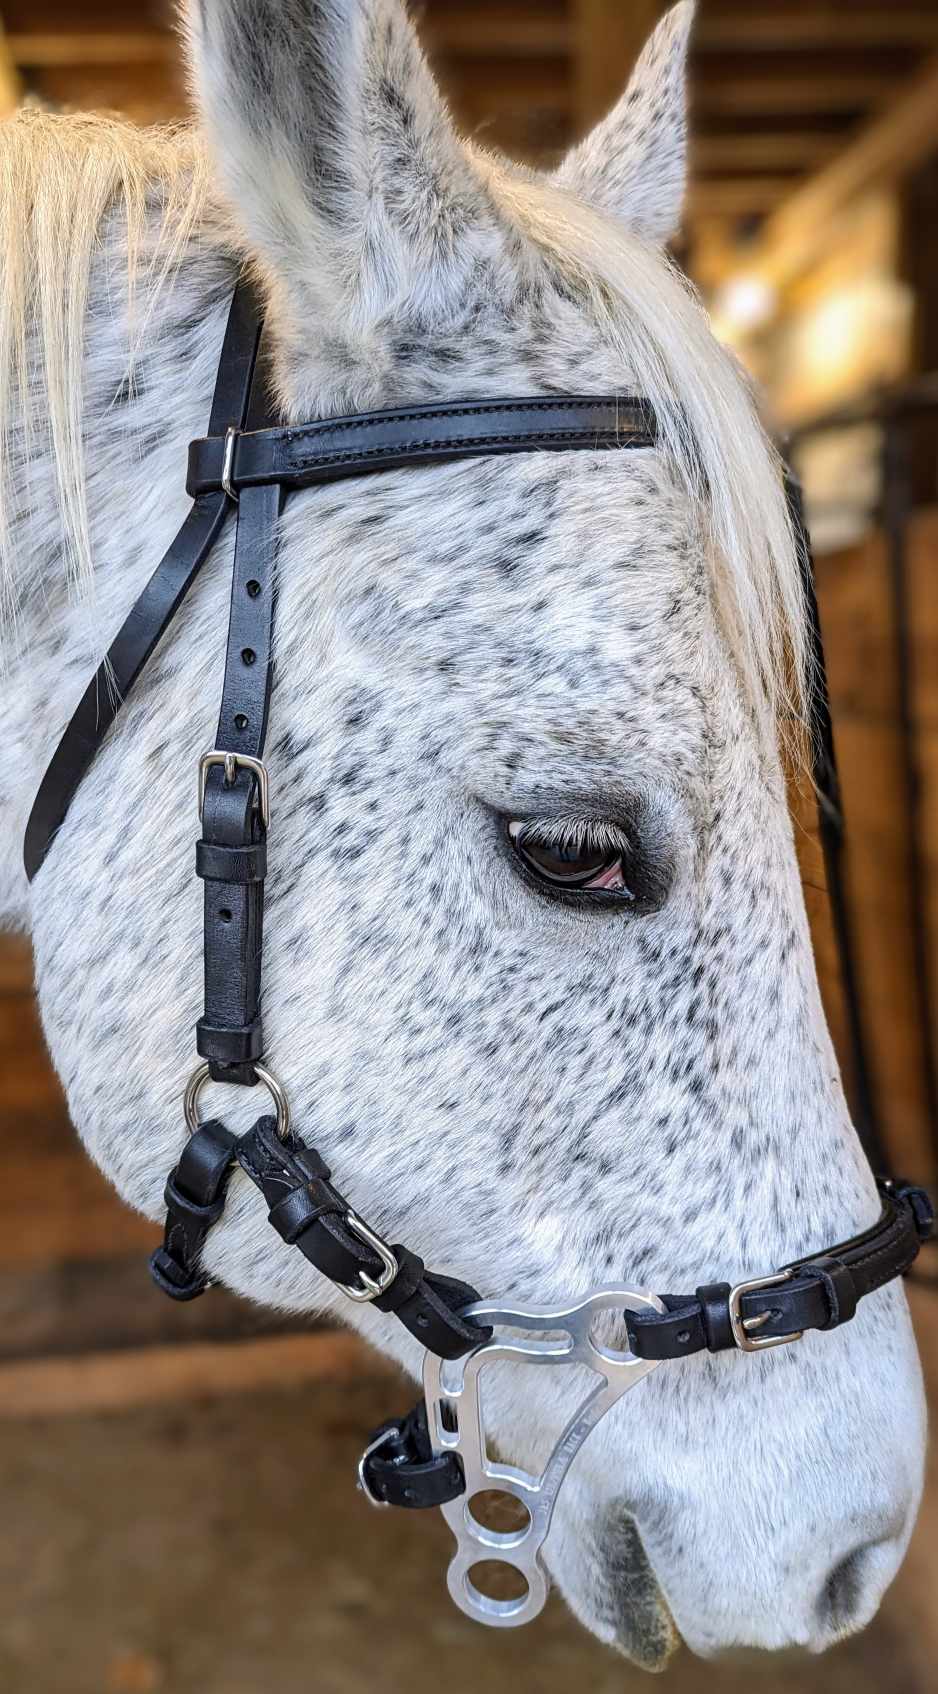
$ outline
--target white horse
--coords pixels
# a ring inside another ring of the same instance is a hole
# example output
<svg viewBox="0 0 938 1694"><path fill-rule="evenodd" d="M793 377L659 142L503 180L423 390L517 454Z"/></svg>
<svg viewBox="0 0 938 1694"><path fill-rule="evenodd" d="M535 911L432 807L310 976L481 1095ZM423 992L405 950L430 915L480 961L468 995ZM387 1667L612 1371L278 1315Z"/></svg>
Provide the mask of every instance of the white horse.
<svg viewBox="0 0 938 1694"><path fill-rule="evenodd" d="M191 0L188 35L202 134L141 134L106 120L23 115L0 132L0 402L3 408L4 796L0 904L33 937L44 1029L80 1135L127 1201L155 1220L185 1133L180 1110L200 1001L200 888L192 872L195 764L211 739L220 687L231 537L220 547L94 765L30 893L20 864L22 829L41 774L93 666L183 517L186 442L202 432L236 269L250 260L268 301L280 404L295 419L438 397L639 391L656 405L662 440L657 450L520 457L411 469L294 495L281 528L276 682L268 753L276 807L266 927L265 1016L269 1052L302 1132L325 1153L349 1199L377 1226L489 1295L562 1300L612 1280L660 1290L756 1274L870 1223L878 1208L822 1018L775 729L797 703L805 651L802 592L775 463L742 382L662 247L678 222L685 172L685 58L693 6L681 3L661 22L620 105L550 178L493 157L457 137L398 0ZM680 1635L701 1654L736 1643L820 1648L869 1620L904 1554L920 1495L925 1431L920 1372L901 1287L891 1284L842 1329L757 1358L707 1355L663 1366L611 1413L577 1458L548 1543L548 1564L578 1618L641 1665L660 1666ZM334 1312L416 1372L419 1351L388 1317L348 1303L273 1235L255 1189L239 1174L206 1254L211 1275L249 1298L292 1312ZM505 1456L536 1468L572 1406L567 1372L497 1375L487 1408ZM531 853L620 865L636 899L612 910L545 898L519 872L515 823ZM210 1105L238 1128L257 1114L244 1090L218 1089Z"/></svg>

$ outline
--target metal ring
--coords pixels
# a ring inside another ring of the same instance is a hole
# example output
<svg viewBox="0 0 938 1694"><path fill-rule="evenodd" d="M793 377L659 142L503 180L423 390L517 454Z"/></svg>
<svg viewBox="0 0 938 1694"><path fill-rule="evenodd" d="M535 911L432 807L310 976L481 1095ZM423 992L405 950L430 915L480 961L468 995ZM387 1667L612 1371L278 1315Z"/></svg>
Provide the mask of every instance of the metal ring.
<svg viewBox="0 0 938 1694"><path fill-rule="evenodd" d="M272 1074L259 1064L255 1064L254 1069L259 1082L267 1088L276 1108L278 1137L285 1142L289 1134L290 1126L290 1108L285 1092ZM206 1063L198 1067L191 1076L185 1090L183 1105L186 1122L190 1134L194 1134L199 1128L198 1109L199 1098L210 1077L210 1066Z"/></svg>

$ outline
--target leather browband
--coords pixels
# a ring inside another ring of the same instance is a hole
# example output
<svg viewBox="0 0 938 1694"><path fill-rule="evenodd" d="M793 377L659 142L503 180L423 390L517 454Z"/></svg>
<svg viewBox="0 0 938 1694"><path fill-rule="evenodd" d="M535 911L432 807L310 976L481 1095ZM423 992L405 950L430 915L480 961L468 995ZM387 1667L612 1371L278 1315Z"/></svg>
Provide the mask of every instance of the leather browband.
<svg viewBox="0 0 938 1694"><path fill-rule="evenodd" d="M648 403L636 398L610 399L567 396L453 403L394 409L294 426L285 426L237 435L226 472L227 439L214 435L190 444L187 489L192 498L221 491L226 484L235 491L275 482L285 488L298 488L378 471L467 458L529 452L653 447L655 443L654 416Z"/></svg>

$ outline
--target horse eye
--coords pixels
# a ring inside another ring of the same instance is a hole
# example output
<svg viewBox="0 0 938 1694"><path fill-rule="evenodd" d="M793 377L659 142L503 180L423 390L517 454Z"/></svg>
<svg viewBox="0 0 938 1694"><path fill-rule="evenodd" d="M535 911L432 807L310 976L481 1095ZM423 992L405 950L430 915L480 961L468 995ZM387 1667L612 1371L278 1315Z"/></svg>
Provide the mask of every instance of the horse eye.
<svg viewBox="0 0 938 1694"><path fill-rule="evenodd" d="M599 891L616 893L627 899L634 898L626 880L624 851L601 840L591 839L588 828L560 840L539 839L535 825L513 820L507 828L514 850L528 871L540 882L554 888L583 893Z"/></svg>

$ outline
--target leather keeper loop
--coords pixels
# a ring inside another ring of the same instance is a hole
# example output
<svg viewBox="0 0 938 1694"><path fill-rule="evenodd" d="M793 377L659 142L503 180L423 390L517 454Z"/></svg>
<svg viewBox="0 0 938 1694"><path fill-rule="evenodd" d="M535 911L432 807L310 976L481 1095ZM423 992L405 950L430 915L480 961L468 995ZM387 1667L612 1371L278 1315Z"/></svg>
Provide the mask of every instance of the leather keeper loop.
<svg viewBox="0 0 938 1694"><path fill-rule="evenodd" d="M188 1303L202 1295L208 1286L208 1277L200 1270L185 1267L176 1262L164 1247L159 1247L152 1253L149 1263L150 1275L156 1287L169 1298L179 1303Z"/></svg>
<svg viewBox="0 0 938 1694"><path fill-rule="evenodd" d="M196 844L196 871L200 879L225 883L247 885L264 882L267 872L267 853L266 840L237 846L224 846L201 840Z"/></svg>
<svg viewBox="0 0 938 1694"><path fill-rule="evenodd" d="M214 1224L223 1214L225 1203L224 1195L208 1205L200 1205L188 1198L177 1185L174 1171L167 1181L164 1191L164 1201L168 1211L183 1215L207 1228Z"/></svg>
<svg viewBox="0 0 938 1694"><path fill-rule="evenodd" d="M730 1286L727 1282L711 1285L704 1285L696 1289L696 1297L700 1304L703 1328L708 1350L715 1352L734 1348L736 1344L730 1320L729 1305Z"/></svg>
<svg viewBox="0 0 938 1694"><path fill-rule="evenodd" d="M238 1028L223 1028L211 1025L202 1017L196 1026L196 1047L201 1057L217 1065L228 1066L251 1064L263 1057L263 1032L261 1019L257 1018L252 1024Z"/></svg>
<svg viewBox="0 0 938 1694"><path fill-rule="evenodd" d="M912 1212L919 1238L923 1242L927 1242L934 1235L936 1218L935 1209L928 1193L921 1187L901 1182L893 1182L892 1189L896 1198L907 1203Z"/></svg>
<svg viewBox="0 0 938 1694"><path fill-rule="evenodd" d="M344 1216L348 1207L326 1182L310 1182L307 1186L292 1189L269 1210L269 1221L277 1232L288 1245L295 1245L300 1237L327 1213Z"/></svg>
<svg viewBox="0 0 938 1694"><path fill-rule="evenodd" d="M828 1323L821 1326L822 1332L835 1328L851 1320L856 1312L858 1300L854 1278L848 1267L835 1257L820 1256L799 1265L799 1272L814 1273L820 1277L824 1285L831 1313Z"/></svg>

